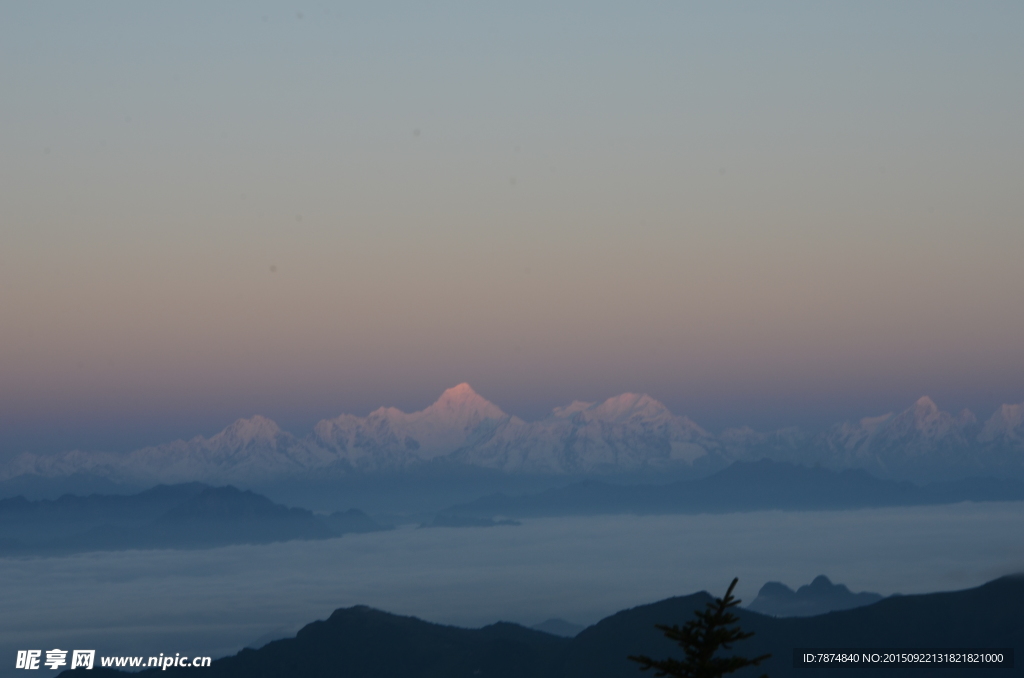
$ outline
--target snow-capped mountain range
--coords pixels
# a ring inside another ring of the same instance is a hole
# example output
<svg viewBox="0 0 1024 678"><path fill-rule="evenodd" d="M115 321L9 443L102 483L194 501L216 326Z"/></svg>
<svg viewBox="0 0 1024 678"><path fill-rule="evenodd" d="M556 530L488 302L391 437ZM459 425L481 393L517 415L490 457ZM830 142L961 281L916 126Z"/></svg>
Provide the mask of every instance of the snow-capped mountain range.
<svg viewBox="0 0 1024 678"><path fill-rule="evenodd" d="M21 454L0 470L0 481L25 476L59 477L80 474L104 477L117 482L250 482L329 473L372 473L413 470L428 464L480 467L510 473L579 475L706 468L710 471L736 461L766 458L838 469L860 467L882 477L919 480L972 475L1024 476L1024 404L1003 405L982 425L969 410L954 415L941 411L929 397L923 397L907 410L837 425L816 436L794 428L764 433L741 427L713 435L686 417L672 414L663 404L646 395L626 393L600 403L576 402L557 408L546 418L532 423L507 414L463 383L445 391L435 403L413 414L382 407L365 417L344 414L318 423L311 434L301 438L281 430L274 421L258 415L235 422L216 435L139 449L127 454L69 452L57 455Z"/></svg>

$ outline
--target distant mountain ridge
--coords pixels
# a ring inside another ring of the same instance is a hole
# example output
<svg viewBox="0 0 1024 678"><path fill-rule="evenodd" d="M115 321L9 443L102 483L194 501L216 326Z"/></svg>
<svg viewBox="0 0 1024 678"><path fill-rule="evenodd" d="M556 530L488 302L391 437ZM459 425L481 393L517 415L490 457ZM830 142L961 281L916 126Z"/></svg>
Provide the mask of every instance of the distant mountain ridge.
<svg viewBox="0 0 1024 678"><path fill-rule="evenodd" d="M832 583L826 575L819 575L809 584L800 587L795 591L779 582L768 582L760 589L756 598L747 606L749 610L777 617L811 616L873 604L883 599L880 594L869 592L852 593L845 585Z"/></svg>
<svg viewBox="0 0 1024 678"><path fill-rule="evenodd" d="M541 631L552 635L566 637L573 637L583 630L585 627L581 625L575 624L559 618L552 618L531 627L534 630Z"/></svg>
<svg viewBox="0 0 1024 678"><path fill-rule="evenodd" d="M71 452L54 455L21 454L0 469L0 481L31 477L54 478L76 475L105 478L117 482L246 482L316 475L410 471L428 464L483 468L505 473L582 476L689 469L706 474L735 462L764 458L832 469L861 468L883 478L929 480L977 475L1024 477L1024 403L1003 405L983 424L968 410L954 416L941 410L926 396L904 411L839 424L815 435L793 427L765 433L742 427L714 435L684 416L674 415L663 404L647 395L626 393L600 403L576 402L554 409L549 417L531 423L507 414L463 383L447 390L430 406L413 414L384 406L364 417L346 414L320 421L309 435L301 438L281 430L274 421L258 415L236 421L218 434L138 449L127 454Z"/></svg>
<svg viewBox="0 0 1024 678"><path fill-rule="evenodd" d="M1024 501L1024 480L971 479L929 483L919 487L909 482L879 479L860 469L836 471L762 459L756 462L737 462L705 478L658 484L616 484L590 479L537 492L514 495L495 493L444 509L434 521L439 524L469 524L473 521L483 521L580 515L635 514L640 515L714 513L771 510L836 510L957 503L967 501Z"/></svg>
<svg viewBox="0 0 1024 678"><path fill-rule="evenodd" d="M199 483L172 485L161 485L134 495L65 495L56 500L29 501L22 497L0 500L0 556L57 555L80 552L134 549L205 548L235 544L259 544L300 539L327 539L348 533L387 530L357 509L324 515L275 503L261 495L229 486L212 487Z"/></svg>

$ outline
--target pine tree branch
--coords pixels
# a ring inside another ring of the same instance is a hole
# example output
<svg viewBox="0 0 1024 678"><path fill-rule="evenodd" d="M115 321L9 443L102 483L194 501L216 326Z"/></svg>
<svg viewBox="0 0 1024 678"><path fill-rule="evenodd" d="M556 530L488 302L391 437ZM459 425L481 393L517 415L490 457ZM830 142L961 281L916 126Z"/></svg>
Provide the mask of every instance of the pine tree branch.
<svg viewBox="0 0 1024 678"><path fill-rule="evenodd" d="M772 656L767 654L751 659L737 655L726 657L715 657L718 650L732 650L732 643L752 637L755 633L742 631L738 625L739 618L729 610L742 602L732 595L739 578L734 577L724 596L706 604L706 609L695 611L693 618L681 627L677 625L659 625L655 627L684 650L685 659L680 661L675 659L655 660L644 655L630 655L628 659L640 664L640 670L644 671L653 669L657 677L670 676L677 678L717 678L749 666L757 666Z"/></svg>

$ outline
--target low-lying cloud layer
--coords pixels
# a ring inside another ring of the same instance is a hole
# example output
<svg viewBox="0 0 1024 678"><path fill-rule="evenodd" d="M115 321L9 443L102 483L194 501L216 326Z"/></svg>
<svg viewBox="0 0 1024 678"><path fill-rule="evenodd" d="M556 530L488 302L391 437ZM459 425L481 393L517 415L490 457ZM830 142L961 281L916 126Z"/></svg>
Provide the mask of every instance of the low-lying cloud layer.
<svg viewBox="0 0 1024 678"><path fill-rule="evenodd" d="M740 597L750 602L763 582L774 579L795 587L822 573L857 590L910 593L969 587L1024 568L1024 544L1008 536L1024 532L1024 511L1018 502L833 512L775 512L688 516L565 518L527 521L518 527L419 530L405 527L394 532L346 536L337 540L232 547L203 551L155 551L88 554L62 558L0 559L0 577L7 585L0 589L0 657L22 648L83 647L113 654L182 653L215 655L232 652L266 634L293 630L340 607L362 604L443 623L477 627L501 619L533 625L552 616L589 624L622 608L703 589L719 592L732 576L740 576Z"/></svg>

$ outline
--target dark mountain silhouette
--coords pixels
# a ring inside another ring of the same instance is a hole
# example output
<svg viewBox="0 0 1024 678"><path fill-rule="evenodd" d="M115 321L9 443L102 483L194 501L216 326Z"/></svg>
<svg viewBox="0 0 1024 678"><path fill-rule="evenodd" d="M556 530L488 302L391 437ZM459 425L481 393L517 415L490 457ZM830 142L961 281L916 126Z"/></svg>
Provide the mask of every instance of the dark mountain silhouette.
<svg viewBox="0 0 1024 678"><path fill-rule="evenodd" d="M808 585L801 586L795 591L780 582L767 582L760 590L757 596L747 609L764 614L779 617L804 616L812 616L834 611L850 609L878 602L884 597L879 594L868 592L853 593L845 585L832 583L825 575L819 575Z"/></svg>
<svg viewBox="0 0 1024 678"><path fill-rule="evenodd" d="M837 648L841 647L910 648L1021 647L1024 643L1024 576L1005 577L970 590L888 598L872 605L813 617L774 618L743 609L737 611L742 629L756 634L735 648L744 656L756 656L769 652L774 656L757 670L735 674L757 676L764 672L773 677L836 675L836 669L794 668L792 662L793 648ZM636 669L623 657L622 648L631 647L631 653L670 657L678 648L655 632L652 625L687 621L694 610L712 599L707 593L667 600L618 613L581 632L572 642L560 668L561 675L603 677L635 675ZM916 666L886 670L885 676L935 675ZM996 675L990 667L973 672L961 666L947 671L943 675Z"/></svg>
<svg viewBox="0 0 1024 678"><path fill-rule="evenodd" d="M210 487L197 482L171 486L161 485L135 495L65 495L55 500L28 501L22 497L0 500L0 555L62 554L82 551L162 548L201 548L244 543L265 543L298 539L325 539L351 532L363 532L384 529L366 515L355 509L324 516L302 509L282 506L261 495L231 487Z"/></svg>
<svg viewBox="0 0 1024 678"><path fill-rule="evenodd" d="M266 677L361 676L377 678L412 677L447 678L453 676L494 676L505 678L536 675L557 661L569 640L513 624L500 622L480 629L466 629L429 623L415 618L394 615L363 606L336 610L327 620L314 622L302 628L294 638L274 641L257 650L246 649L233 656L217 660L212 666L201 670L202 675L212 677L225 676ZM126 676L119 672L97 668L93 670L96 676ZM180 675L196 669L156 670L162 675ZM155 675L150 669L134 675Z"/></svg>
<svg viewBox="0 0 1024 678"><path fill-rule="evenodd" d="M755 462L738 462L706 478L662 484L617 485L590 480L525 495L492 494L474 501L453 506L441 513L447 520L457 517L493 518L498 516L514 518L527 517L624 513L651 514L745 511L777 509L788 510L825 510L954 503L964 501L997 501L1024 500L1024 481L976 478L918 486L906 481L881 480L861 470L834 471L763 459Z"/></svg>
<svg viewBox="0 0 1024 678"><path fill-rule="evenodd" d="M308 624L293 638L274 641L257 650L245 649L235 655L217 660L201 673L209 678L314 678L342 676L349 678L470 678L474 676L496 676L506 678L618 678L640 675L628 655L672 656L680 650L653 627L657 624L683 623L713 598L705 592L624 610L580 632L575 638L562 638L505 622L474 630L434 624L411 617L402 617L361 606L336 610L329 619ZM736 610L741 628L756 634L733 648L747 657L770 653L774 656L759 668L734 674L753 677L766 671L772 678L829 676L841 671L850 675L873 674L873 670L793 667L794 648L1012 648L1024 646L1024 576L1011 576L963 591L891 597L864 607L811 617L774 618L741 608ZM881 672L892 677L932 675L983 676L1015 675L1012 670L960 665L950 666L891 666ZM191 675L191 669L146 669L138 676ZM93 678L125 676L115 671L95 669Z"/></svg>

